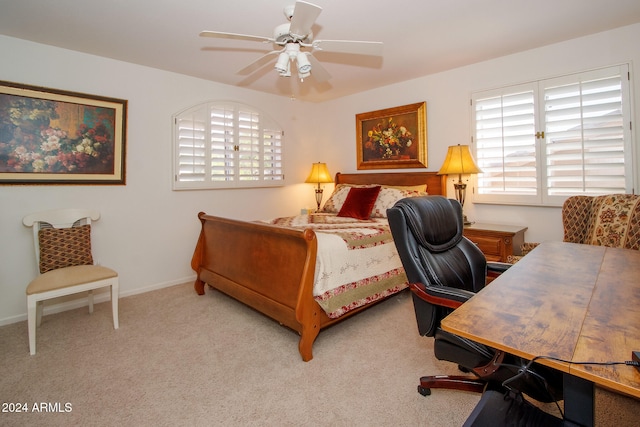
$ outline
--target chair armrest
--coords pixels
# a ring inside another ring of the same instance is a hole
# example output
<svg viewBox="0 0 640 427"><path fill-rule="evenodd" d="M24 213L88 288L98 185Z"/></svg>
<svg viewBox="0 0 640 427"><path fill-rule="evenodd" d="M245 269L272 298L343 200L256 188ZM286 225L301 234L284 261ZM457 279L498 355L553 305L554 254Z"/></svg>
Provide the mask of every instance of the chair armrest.
<svg viewBox="0 0 640 427"><path fill-rule="evenodd" d="M487 273L492 272L494 276L496 276L504 272L514 264L502 262L487 262Z"/></svg>
<svg viewBox="0 0 640 427"><path fill-rule="evenodd" d="M413 283L409 285L411 290L416 296L429 303L438 306L442 306L454 309L458 308L462 304L475 295L474 293L466 290L443 286L428 286L421 283Z"/></svg>

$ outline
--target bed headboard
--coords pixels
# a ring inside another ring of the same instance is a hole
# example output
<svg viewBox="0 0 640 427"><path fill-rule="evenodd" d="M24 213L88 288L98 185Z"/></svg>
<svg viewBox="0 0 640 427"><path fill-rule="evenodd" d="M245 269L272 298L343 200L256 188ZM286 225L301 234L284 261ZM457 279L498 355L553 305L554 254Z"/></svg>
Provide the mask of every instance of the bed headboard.
<svg viewBox="0 0 640 427"><path fill-rule="evenodd" d="M343 173L337 172L335 178L335 184L374 184L404 186L410 186L423 184L427 183L427 193L434 195L446 195L446 175L438 175L437 172L407 172L385 173L381 172L367 173Z"/></svg>

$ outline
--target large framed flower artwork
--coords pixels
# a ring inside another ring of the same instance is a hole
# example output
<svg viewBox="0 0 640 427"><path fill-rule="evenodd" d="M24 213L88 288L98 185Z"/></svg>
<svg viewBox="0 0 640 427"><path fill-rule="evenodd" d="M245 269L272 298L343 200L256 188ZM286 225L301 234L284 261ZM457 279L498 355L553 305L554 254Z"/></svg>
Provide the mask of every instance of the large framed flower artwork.
<svg viewBox="0 0 640 427"><path fill-rule="evenodd" d="M0 184L102 184L125 185L126 126L127 110L127 100L117 99L0 81Z"/></svg>
<svg viewBox="0 0 640 427"><path fill-rule="evenodd" d="M388 169L411 168L427 168L427 102L418 103L364 113L356 114L356 128L358 163L358 169Z"/></svg>
<svg viewBox="0 0 640 427"><path fill-rule="evenodd" d="M357 154L358 169L427 168L427 132L426 101L408 105L381 110L358 114L356 116Z"/></svg>

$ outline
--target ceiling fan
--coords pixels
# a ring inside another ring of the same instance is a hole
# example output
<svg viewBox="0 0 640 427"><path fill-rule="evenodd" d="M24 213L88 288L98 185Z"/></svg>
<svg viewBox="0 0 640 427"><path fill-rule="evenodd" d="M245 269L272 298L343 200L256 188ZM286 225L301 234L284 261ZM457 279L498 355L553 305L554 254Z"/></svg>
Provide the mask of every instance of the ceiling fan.
<svg viewBox="0 0 640 427"><path fill-rule="evenodd" d="M311 75L312 69L315 80L321 82L329 80L331 76L310 52L315 50L320 51L354 54L380 56L382 52L382 42L338 40L314 40L311 28L322 10L319 6L303 1L298 0L295 4L284 8L284 15L291 22L279 25L275 28L273 37L266 37L214 31L202 31L199 36L254 41L273 44L280 47L266 54L237 72L241 75L248 75L265 65L275 57L277 57L275 68L279 75L285 77L291 77L291 63L295 61L298 75L301 80ZM302 51L303 47L311 51Z"/></svg>

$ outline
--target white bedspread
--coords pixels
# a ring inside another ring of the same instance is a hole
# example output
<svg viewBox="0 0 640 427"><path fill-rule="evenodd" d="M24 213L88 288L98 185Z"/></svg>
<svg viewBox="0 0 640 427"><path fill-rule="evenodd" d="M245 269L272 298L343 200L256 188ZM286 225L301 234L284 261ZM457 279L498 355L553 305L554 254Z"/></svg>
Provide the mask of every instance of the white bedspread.
<svg viewBox="0 0 640 427"><path fill-rule="evenodd" d="M353 309L383 298L399 291L407 287L407 280L390 232L386 218L376 218L365 221L339 217L334 214L316 214L274 219L268 223L301 229L310 228L316 232L318 247L314 284L314 297L330 317L335 318Z"/></svg>

